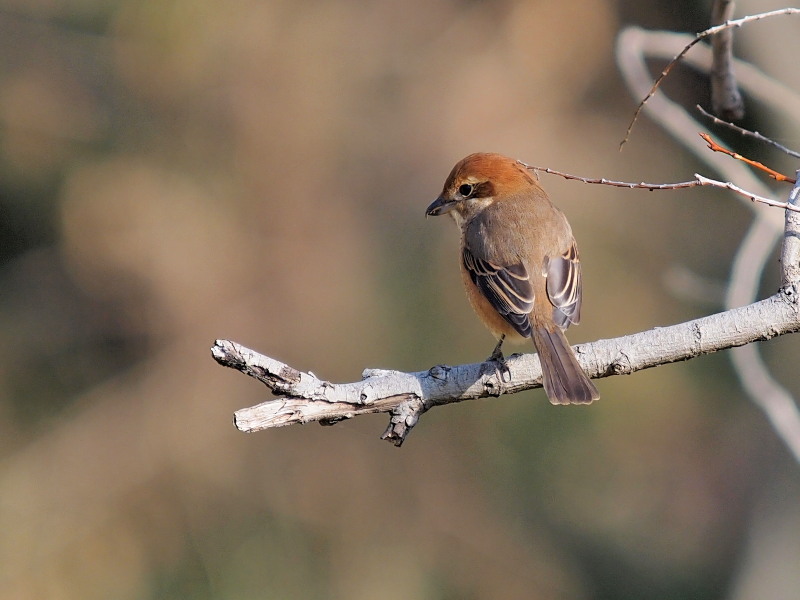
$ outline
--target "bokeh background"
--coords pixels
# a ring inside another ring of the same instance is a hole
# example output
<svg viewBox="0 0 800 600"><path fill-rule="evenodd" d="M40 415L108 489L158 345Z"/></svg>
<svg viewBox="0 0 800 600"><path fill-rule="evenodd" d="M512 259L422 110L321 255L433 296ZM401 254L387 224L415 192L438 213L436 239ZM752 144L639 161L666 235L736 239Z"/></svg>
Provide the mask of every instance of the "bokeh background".
<svg viewBox="0 0 800 600"><path fill-rule="evenodd" d="M14 599L530 599L796 598L800 587L800 471L765 419L742 393L725 353L599 382L602 400L590 408L552 408L541 391L438 408L425 416L400 450L378 439L387 419L369 416L328 428L308 424L244 436L230 424L233 411L266 399L262 386L213 362L208 349L215 338L231 339L332 381L353 381L365 367L416 370L483 359L494 343L469 311L457 274L457 234L451 223L422 217L453 164L471 151L498 151L537 164L589 176L652 181L688 180L699 165L644 117L623 153L616 150L635 105L613 64L614 35L626 24L691 32L707 27L709 2L580 0L359 2L355 0L4 0L0 2L0 597ZM542 182L572 221L586 269L583 323L569 333L573 343L621 335L718 311L732 256L752 215L738 200L709 189L660 194L586 186L549 177ZM737 31L737 52L797 86L790 43L799 21L786 18ZM794 338L761 345L786 387L800 391ZM688 105L708 104L707 82L687 69L677 69L667 89ZM752 106L746 124L797 148L800 138L762 106ZM683 293L672 274L690 272L708 284L700 296ZM764 278L764 296L776 289L777 269L773 263ZM777 2L747 2L746 12L779 7ZM737 141L759 159L764 149Z"/></svg>

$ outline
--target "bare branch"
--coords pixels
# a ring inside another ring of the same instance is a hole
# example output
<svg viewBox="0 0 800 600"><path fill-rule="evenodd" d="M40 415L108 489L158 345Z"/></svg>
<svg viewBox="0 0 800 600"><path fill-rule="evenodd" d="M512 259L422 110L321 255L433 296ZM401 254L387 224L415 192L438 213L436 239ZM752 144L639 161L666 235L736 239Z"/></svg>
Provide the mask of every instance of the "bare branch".
<svg viewBox="0 0 800 600"><path fill-rule="evenodd" d="M756 345L748 345L731 350L730 356L741 384L752 400L764 413L773 429L800 464L800 410L793 397L770 373ZM753 252L748 251L749 246L766 236L764 220L757 219L743 242L734 262L733 278L739 285L729 287L727 306L735 306L753 295L760 278L756 275L761 271L753 265ZM781 257L783 281L796 281L800 273L800 217L797 212L786 210L785 226ZM799 194L800 184L796 183L789 195L789 204L796 207L800 202Z"/></svg>
<svg viewBox="0 0 800 600"><path fill-rule="evenodd" d="M712 106L715 113L728 120L738 120L744 117L744 103L733 72L733 30L729 28L721 31L712 38L713 62L711 73ZM734 0L715 0L712 9L711 25L720 25L731 19L733 15L735 4Z"/></svg>
<svg viewBox="0 0 800 600"><path fill-rule="evenodd" d="M690 49L703 39L733 27L740 27L747 23L775 16L785 15L800 14L800 8L784 8L776 10L749 16L734 20L729 20L719 25L707 29L697 34L668 64L660 74L645 97L639 104L630 122L623 139L620 144L620 150L628 140L633 127L645 105L655 94L662 82L674 67L686 54Z"/></svg>
<svg viewBox="0 0 800 600"><path fill-rule="evenodd" d="M590 178L571 174L548 168L533 166L527 164L521 161L516 161L523 166L537 173L542 172L559 176L569 180L575 180L589 184L606 185L631 189L661 190L689 188L703 185L696 180L672 183L661 183L657 184L642 182L636 183L611 180L604 178Z"/></svg>
<svg viewBox="0 0 800 600"><path fill-rule="evenodd" d="M800 278L800 216L797 211L791 211L787 210L785 218L785 227L783 244L781 250L782 279L784 284L793 281L798 281ZM798 169L796 180L793 188L789 195L788 206L792 208L797 209L800 205L800 171Z"/></svg>
<svg viewBox="0 0 800 600"><path fill-rule="evenodd" d="M729 182L724 182L708 178L695 173L695 180L681 182L656 184L643 182L636 183L611 180L603 178L589 178L562 172L549 168L530 166L520 160L518 163L535 172L543 172L559 176L569 180L575 180L589 184L606 185L630 189L665 190L682 189L701 186L708 186L728 189L752 201L793 212L800 212L800 207L788 202L782 202L770 199L747 191ZM794 183L794 179L784 176L761 165L764 169L774 173L778 177ZM740 157L729 151L724 151L735 157ZM739 159L746 160L743 156Z"/></svg>
<svg viewBox="0 0 800 600"><path fill-rule="evenodd" d="M513 393L541 386L541 371L538 356L530 354L507 357L508 377L502 378L494 362L449 366L439 365L425 371L411 373L379 370L366 371L361 382L333 384L252 351L234 342L219 339L212 348L212 356L221 364L241 371L259 380L281 397L236 412L234 422L241 431L252 432L268 428L315 421L330 424L364 414L390 413L391 421L383 437L399 447L422 414L434 406ZM734 347L800 330L800 310L797 287L790 284L768 299L746 306L684 323L611 339L575 346L576 356L588 375L594 378L625 374Z"/></svg>
<svg viewBox="0 0 800 600"><path fill-rule="evenodd" d="M730 350L734 370L744 390L764 413L774 430L800 464L800 411L791 395L770 373L755 343ZM764 267L772 253L775 243L783 237L784 219L777 219L775 211L754 210L754 218L734 256L725 301L726 308L740 307L752 303L757 295ZM771 192L744 164L737 161L720 161L695 134L703 128L680 106L661 93L653 97L646 107L651 118L697 158L718 172L721 179L738 182L741 186L767 197ZM689 36L660 31L649 31L629 26L621 32L616 45L618 64L628 86L635 98L644 96L649 88L651 79L646 63L649 58L669 59L693 39ZM794 121L800 113L800 94L749 63L735 59L740 86L750 95ZM701 45L694 52L685 56L685 63L706 72L712 67L711 49Z"/></svg>
<svg viewBox="0 0 800 600"><path fill-rule="evenodd" d="M738 126L733 123L723 120L708 112L699 104L695 107L701 114L709 119L715 124L724 126L744 136L752 137L757 140L768 144L792 157L800 158L800 153L790 149L767 137L756 131L752 131Z"/></svg>
<svg viewBox="0 0 800 600"><path fill-rule="evenodd" d="M721 146L714 141L708 133L699 133L700 137L707 143L709 149L715 152L719 152L741 161L755 168L764 172L770 177L778 181L795 183L795 179L782 174L768 167L762 163L748 158L727 149Z"/></svg>
<svg viewBox="0 0 800 600"><path fill-rule="evenodd" d="M751 193L730 182L724 182L708 178L698 174L694 174L701 185L721 188L730 190L754 202L762 203L769 206L783 209L789 212L800 212L800 206L796 206L788 202L781 202Z"/></svg>

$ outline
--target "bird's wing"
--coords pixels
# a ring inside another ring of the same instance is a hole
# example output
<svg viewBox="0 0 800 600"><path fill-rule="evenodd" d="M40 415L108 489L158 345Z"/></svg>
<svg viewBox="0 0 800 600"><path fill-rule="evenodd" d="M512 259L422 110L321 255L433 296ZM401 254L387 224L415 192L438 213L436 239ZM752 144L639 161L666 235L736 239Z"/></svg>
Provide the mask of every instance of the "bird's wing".
<svg viewBox="0 0 800 600"><path fill-rule="evenodd" d="M533 307L534 293L527 270L523 264L501 265L476 257L470 249L465 245L462 254L463 264L472 281L495 309L523 337L531 337L531 324L528 316Z"/></svg>
<svg viewBox="0 0 800 600"><path fill-rule="evenodd" d="M582 297L581 269L576 245L574 241L565 253L556 257L546 257L543 272L546 277L546 286L548 298L554 307L553 317L556 324L564 330L571 324L578 324L580 320L580 313Z"/></svg>

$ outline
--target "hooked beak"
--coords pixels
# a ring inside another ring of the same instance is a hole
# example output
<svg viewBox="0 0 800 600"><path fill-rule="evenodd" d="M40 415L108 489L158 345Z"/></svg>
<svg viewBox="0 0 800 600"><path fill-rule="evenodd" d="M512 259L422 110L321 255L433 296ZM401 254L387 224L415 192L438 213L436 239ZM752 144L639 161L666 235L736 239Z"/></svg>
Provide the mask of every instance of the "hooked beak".
<svg viewBox="0 0 800 600"><path fill-rule="evenodd" d="M455 202L441 196L428 206L425 212L426 216L438 216L447 213L455 207Z"/></svg>

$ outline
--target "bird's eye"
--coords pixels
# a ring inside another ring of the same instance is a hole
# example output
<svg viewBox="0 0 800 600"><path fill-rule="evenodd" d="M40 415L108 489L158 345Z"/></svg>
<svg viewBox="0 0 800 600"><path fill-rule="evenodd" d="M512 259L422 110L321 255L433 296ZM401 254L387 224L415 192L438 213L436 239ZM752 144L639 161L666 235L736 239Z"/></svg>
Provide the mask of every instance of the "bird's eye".
<svg viewBox="0 0 800 600"><path fill-rule="evenodd" d="M464 197L469 197L473 193L474 187L470 184L465 183L460 185L458 189L459 194Z"/></svg>

